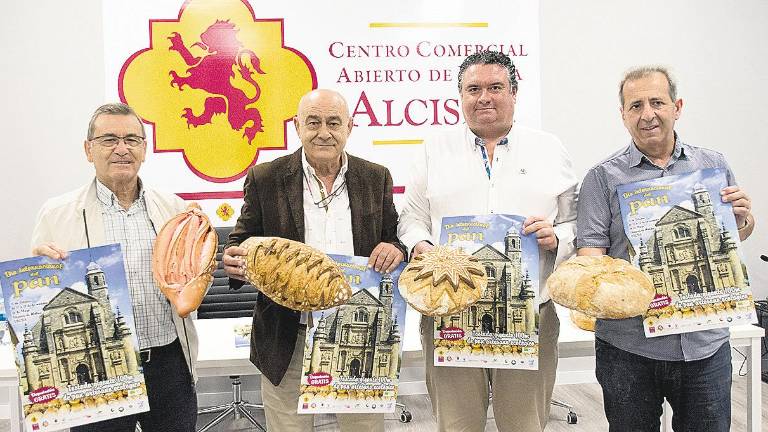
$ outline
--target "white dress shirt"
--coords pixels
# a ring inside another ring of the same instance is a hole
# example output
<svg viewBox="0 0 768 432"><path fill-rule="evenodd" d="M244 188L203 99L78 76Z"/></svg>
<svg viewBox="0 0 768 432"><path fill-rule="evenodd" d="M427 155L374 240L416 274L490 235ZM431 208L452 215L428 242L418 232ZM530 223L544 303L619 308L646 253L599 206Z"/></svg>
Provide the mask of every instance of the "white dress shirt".
<svg viewBox="0 0 768 432"><path fill-rule="evenodd" d="M342 154L342 165L330 191L326 189L323 183L317 176L314 168L308 162L305 154L302 150L303 181L303 200L305 237L304 243L328 254L354 255L354 250L350 204L347 186L345 182L345 177L348 167L346 152ZM300 323L307 324L308 313L302 313Z"/></svg>
<svg viewBox="0 0 768 432"><path fill-rule="evenodd" d="M559 243L556 254L540 249L539 270L540 275L539 302L544 303L550 299L545 282L555 265L571 256L574 251L577 182L568 153L560 141L554 135L515 124L507 135L508 144L496 146L489 177L476 137L466 125L458 126L424 143L423 151L415 161L410 181L406 185L404 207L399 219L398 236L410 251L419 241L428 240L435 244L439 243L441 221L444 216L495 214L512 214L526 217L541 216L553 224Z"/></svg>

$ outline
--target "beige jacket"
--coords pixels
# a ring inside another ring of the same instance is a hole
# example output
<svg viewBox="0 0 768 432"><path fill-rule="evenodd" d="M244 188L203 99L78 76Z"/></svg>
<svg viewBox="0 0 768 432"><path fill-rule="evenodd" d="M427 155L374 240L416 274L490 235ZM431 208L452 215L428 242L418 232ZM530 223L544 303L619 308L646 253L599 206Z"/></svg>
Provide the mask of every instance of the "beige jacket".
<svg viewBox="0 0 768 432"><path fill-rule="evenodd" d="M52 198L45 202L37 217L32 236L31 248L46 242L51 242L65 250L86 249L87 245L83 209L87 221L88 235L92 247L106 244L104 227L101 209L96 192L96 184L95 179L88 184L74 191ZM185 210L186 206L183 200L174 195L159 192L145 187L145 197L150 218L158 230L173 216ZM198 350L198 339L193 320L189 318L183 319L173 312L173 319L188 365L192 365L190 372L196 382L194 367ZM189 340L189 347L185 341Z"/></svg>

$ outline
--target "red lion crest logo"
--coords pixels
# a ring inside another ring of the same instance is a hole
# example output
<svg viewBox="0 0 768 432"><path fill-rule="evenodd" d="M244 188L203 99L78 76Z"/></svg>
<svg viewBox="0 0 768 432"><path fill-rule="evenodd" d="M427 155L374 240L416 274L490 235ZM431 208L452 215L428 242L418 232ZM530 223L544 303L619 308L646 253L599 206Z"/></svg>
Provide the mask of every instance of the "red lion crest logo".
<svg viewBox="0 0 768 432"><path fill-rule="evenodd" d="M265 74L260 67L260 61L253 51L243 48L243 44L236 37L238 31L232 22L218 20L202 33L198 42L193 43L190 47L199 46L208 53L201 57L195 57L185 45L179 33L173 32L168 38L171 43L169 50L177 51L189 67L186 71L187 76L179 76L176 71L171 70L169 74L172 78L170 84L182 91L185 85L195 89L201 89L211 94L220 95L207 98L204 103L204 111L199 115L194 114L192 108L185 108L181 117L187 119L187 125L195 127L211 123L213 115L226 113L231 127L238 131L244 128L243 135L251 143L257 133L264 131L260 112L255 107L246 107L259 99L261 90L247 64L259 74ZM255 87L255 95L250 98L242 90L231 85L230 79L235 77L234 66L238 66L238 71L243 79ZM251 126L245 126L250 120Z"/></svg>

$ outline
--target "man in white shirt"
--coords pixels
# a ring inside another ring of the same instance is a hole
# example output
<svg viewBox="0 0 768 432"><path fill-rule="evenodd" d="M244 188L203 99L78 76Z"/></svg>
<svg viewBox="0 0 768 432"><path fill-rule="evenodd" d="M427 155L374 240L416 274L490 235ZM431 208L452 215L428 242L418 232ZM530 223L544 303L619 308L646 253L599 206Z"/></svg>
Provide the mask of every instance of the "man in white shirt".
<svg viewBox="0 0 768 432"><path fill-rule="evenodd" d="M406 256L406 250L396 237L397 215L392 198L392 178L387 168L347 154L344 149L353 124L346 101L336 92L321 89L310 92L301 99L294 124L303 146L293 154L250 168L244 187L245 197L241 214L229 238L223 259L233 289L242 286L244 249L238 246L250 236L275 236L303 242L324 252L345 255L369 256L369 266L378 271L393 271ZM251 360L262 372L261 388L268 430L284 432L312 431L313 415L297 415L301 372L308 315L278 305L260 293L255 307L251 343ZM346 414L337 416L341 430L345 432L384 432L383 414Z"/></svg>
<svg viewBox="0 0 768 432"><path fill-rule="evenodd" d="M487 410L491 390L496 425L500 432L543 430L547 422L557 366L557 341L560 324L546 288L546 280L556 264L570 256L574 250L577 180L574 175L568 153L556 136L516 124L513 120L517 94L516 68L507 55L487 50L467 57L459 69L459 90L466 124L424 143L424 151L413 170L413 177L406 187L405 202L398 228L398 236L415 256L431 249L439 241L441 220L445 216L495 214L513 214L528 217L524 223L524 234L536 233L540 250L540 285L539 371L496 369L435 367L433 361L433 319L423 317L421 330L425 356L427 386L440 431L482 432L485 427Z"/></svg>

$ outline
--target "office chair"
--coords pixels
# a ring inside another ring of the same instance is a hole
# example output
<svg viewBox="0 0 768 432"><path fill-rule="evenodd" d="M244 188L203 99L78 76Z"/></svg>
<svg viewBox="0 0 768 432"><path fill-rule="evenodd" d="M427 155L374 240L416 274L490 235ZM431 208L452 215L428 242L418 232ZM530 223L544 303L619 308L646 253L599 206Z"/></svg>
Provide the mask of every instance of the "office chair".
<svg viewBox="0 0 768 432"><path fill-rule="evenodd" d="M573 410L573 406L567 404L561 401L555 399L551 399L550 404L553 406L561 407L569 410L566 418L567 424L576 424L578 420L578 416ZM492 390L489 395L489 403L491 405L493 396Z"/></svg>
<svg viewBox="0 0 768 432"><path fill-rule="evenodd" d="M236 291L229 291L228 278L223 269L221 258L231 227L221 227L216 228L219 240L217 255L218 266L214 273L213 283L197 312L197 319L227 318L250 317L254 308L257 296L257 291L252 285L248 284ZM243 416L259 430L266 432L266 428L259 423L249 411L249 409L263 409L263 404L254 404L242 399L241 380L239 374L228 377L232 380L232 401L223 405L199 409L198 414L220 413L197 432L205 432L222 421L231 413L236 420Z"/></svg>
<svg viewBox="0 0 768 432"><path fill-rule="evenodd" d="M567 404L561 401L555 399L551 399L550 405L564 408L568 410L566 418L567 424L576 424L578 420L577 414L573 410L573 406Z"/></svg>

